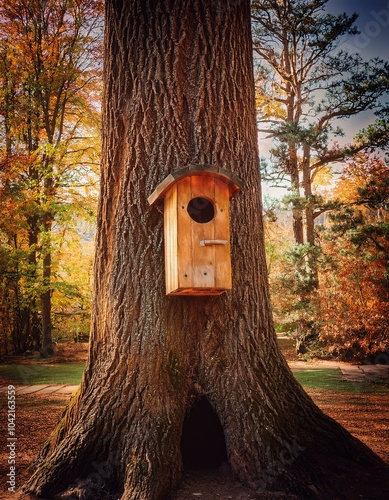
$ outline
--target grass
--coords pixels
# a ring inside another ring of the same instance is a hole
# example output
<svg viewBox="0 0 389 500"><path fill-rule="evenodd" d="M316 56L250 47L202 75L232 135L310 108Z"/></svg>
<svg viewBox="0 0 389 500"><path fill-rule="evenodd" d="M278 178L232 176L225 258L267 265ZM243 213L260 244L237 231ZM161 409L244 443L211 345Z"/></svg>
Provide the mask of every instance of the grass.
<svg viewBox="0 0 389 500"><path fill-rule="evenodd" d="M388 381L384 380L378 380L374 382L353 382L342 379L342 371L338 368L308 368L303 370L297 369L293 370L295 378L300 382L302 386L308 389L312 389L334 391L352 394L362 394L389 393L389 388ZM294 350L294 340L290 337L278 337L277 341L280 347L284 351Z"/></svg>
<svg viewBox="0 0 389 500"><path fill-rule="evenodd" d="M336 391L346 393L389 393L389 388L387 383L354 382L342 380L342 374L341 370L337 368L333 369L318 369L297 370L293 371L295 378L300 382L303 387L311 389L316 389Z"/></svg>
<svg viewBox="0 0 389 500"><path fill-rule="evenodd" d="M15 365L0 365L0 376L8 380L15 385L53 384L80 384L85 367L85 362L79 362L77 363L66 363L45 365L33 364L23 365L25 364Z"/></svg>
<svg viewBox="0 0 389 500"><path fill-rule="evenodd" d="M0 365L0 376L15 385L52 384L70 384L75 385L80 383L85 366L84 362L73 363L43 364ZM388 383L353 382L342 380L342 374L340 369L327 369L311 368L313 369L294 370L294 375L303 387L310 389L327 390L353 394L368 393L389 393L389 388Z"/></svg>

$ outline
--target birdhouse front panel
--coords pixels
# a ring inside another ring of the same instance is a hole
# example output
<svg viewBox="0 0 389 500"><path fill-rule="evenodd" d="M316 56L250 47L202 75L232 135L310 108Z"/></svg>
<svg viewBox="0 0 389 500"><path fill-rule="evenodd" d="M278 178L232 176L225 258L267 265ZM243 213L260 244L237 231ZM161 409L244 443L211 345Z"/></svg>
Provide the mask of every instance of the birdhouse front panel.
<svg viewBox="0 0 389 500"><path fill-rule="evenodd" d="M232 174L217 167L190 166L171 174L161 182L149 198L151 204L164 197L164 236L166 291L167 295L218 295L232 288L230 246L229 203L230 196L240 189L239 180Z"/></svg>
<svg viewBox="0 0 389 500"><path fill-rule="evenodd" d="M174 185L165 199L165 259L167 294L182 295L214 295L219 294L231 288L230 232L229 227L229 189L227 184L216 178L194 175L180 180Z"/></svg>

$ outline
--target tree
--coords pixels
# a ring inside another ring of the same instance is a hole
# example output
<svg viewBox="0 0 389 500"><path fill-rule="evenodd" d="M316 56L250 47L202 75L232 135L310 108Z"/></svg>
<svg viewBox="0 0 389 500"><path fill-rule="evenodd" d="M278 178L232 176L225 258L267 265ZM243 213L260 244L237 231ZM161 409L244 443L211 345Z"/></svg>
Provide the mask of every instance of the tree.
<svg viewBox="0 0 389 500"><path fill-rule="evenodd" d="M376 59L364 61L359 54L351 54L338 48L344 35L352 36L358 33L354 23L358 15L331 15L324 10L328 0L309 1L305 0L264 0L253 3L253 14L255 49L258 56L258 89L257 102L260 130L275 140L275 146L272 150L274 175L290 180L292 195L289 199L292 206L294 235L297 246L307 244L312 247L316 245L314 221L323 211L322 200L316 196L313 187L315 179L320 171L334 162L349 158L373 145L381 145L387 141L386 128L378 125L359 141L341 146L333 140L344 133L338 126L338 120L352 117L363 111L383 107L380 98L388 91L389 63ZM311 276L311 289L317 286L316 252L313 247L307 258L307 268Z"/></svg>
<svg viewBox="0 0 389 500"><path fill-rule="evenodd" d="M95 217L88 226L83 218L77 220L78 224L74 230L63 231L63 242L60 249L59 261L55 275L55 284L57 293L54 293L52 298L55 333L58 340L65 340L84 341L88 339L90 329L92 281L93 271Z"/></svg>
<svg viewBox="0 0 389 500"><path fill-rule="evenodd" d="M65 187L74 186L75 177L83 171L90 169L94 154L92 141L96 142L97 107L99 95L95 77L99 75L99 16L102 7L99 1L63 0L59 1L9 0L0 9L1 64L2 124L2 174L6 180L1 180L10 199L17 192L19 212L23 214L25 236L24 247L29 265L27 288L36 292L30 295L31 312L27 316L27 327L32 317L36 326L38 310L41 322L42 355L53 355L52 331L53 257L55 243L53 239L53 228L60 223L71 195L71 188L64 196Z"/></svg>
<svg viewBox="0 0 389 500"><path fill-rule="evenodd" d="M257 82L257 102L259 129L274 141L270 166L265 174L275 181L280 179L289 181L291 193L285 199L292 211L292 222L296 247L291 254L295 261L295 279L297 295L296 307L299 316L297 321L298 347L311 335L312 328L311 301L319 285L318 260L321 251L315 228L315 220L329 208L315 190L315 182L324 169L329 169L333 163L352 157L360 151L383 145L387 139L387 131L381 119L351 144L340 145L336 138L345 134L339 126L339 120L349 118L369 109L377 110L383 107L381 99L388 91L389 63L376 59L364 61L359 54L351 54L338 48L343 37L357 34L355 23L357 15L333 15L324 11L328 0L309 1L305 0L266 0L253 3L254 46L258 61Z"/></svg>
<svg viewBox="0 0 389 500"><path fill-rule="evenodd" d="M286 211L281 209L281 203L277 200L269 200L265 197L263 209L263 214L265 229L265 246L269 285L272 307L273 317L276 325L279 329L283 323L291 325L295 323L295 319L293 316L296 300L299 291L297 287L295 259L291 263L290 252L294 248L293 239L293 233L290 221L291 215Z"/></svg>
<svg viewBox="0 0 389 500"><path fill-rule="evenodd" d="M386 105L376 113L377 117L374 123L370 124L364 130L363 128L356 137L356 142L361 146L370 146L367 151L383 150L387 152L389 148L389 107L387 103Z"/></svg>
<svg viewBox="0 0 389 500"><path fill-rule="evenodd" d="M326 343L330 351L343 357L356 359L379 354L387 349L389 322L389 169L382 160L372 155L360 155L357 159L346 166L333 193L335 209L329 215L329 226L325 232L326 236L323 240L323 265L320 270L322 284L317 295L317 321L320 326L320 336Z"/></svg>
<svg viewBox="0 0 389 500"><path fill-rule="evenodd" d="M330 491L335 483L330 463L338 455L344 467L362 472L382 463L374 454L316 407L292 375L277 346L270 312L263 239L255 114L249 1L208 2L204 0L174 1L110 1L106 2L105 66L105 99L103 105L103 156L95 270L95 283L90 355L80 389L38 457L35 472L23 489L27 492L50 497L61 490L92 498L107 498L112 491L123 499L168 499L182 477L181 441L186 412L205 397L215 412L223 428L228 459L236 476L258 491L278 487L307 496ZM217 297L165 297L164 292L162 217L158 210L148 205L147 198L168 173L189 164L211 164L228 168L244 179L244 189L231 203L233 291Z"/></svg>

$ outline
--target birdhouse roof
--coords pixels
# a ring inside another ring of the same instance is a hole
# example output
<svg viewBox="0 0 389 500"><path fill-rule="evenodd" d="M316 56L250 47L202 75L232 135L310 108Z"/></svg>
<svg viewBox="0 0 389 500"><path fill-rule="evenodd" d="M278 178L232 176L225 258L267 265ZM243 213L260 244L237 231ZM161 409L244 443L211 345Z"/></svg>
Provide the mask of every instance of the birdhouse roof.
<svg viewBox="0 0 389 500"><path fill-rule="evenodd" d="M148 201L150 205L163 198L172 185L173 185L181 179L188 176L199 175L207 176L217 178L225 182L230 187L230 196L232 196L243 187L242 181L233 173L222 168L210 165L190 165L169 174L156 188L148 198Z"/></svg>

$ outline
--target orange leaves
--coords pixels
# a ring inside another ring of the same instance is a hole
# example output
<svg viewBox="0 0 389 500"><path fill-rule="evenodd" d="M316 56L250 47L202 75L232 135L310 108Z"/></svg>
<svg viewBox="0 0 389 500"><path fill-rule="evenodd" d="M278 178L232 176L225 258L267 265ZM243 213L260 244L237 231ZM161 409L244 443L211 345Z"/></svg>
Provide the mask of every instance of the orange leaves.
<svg viewBox="0 0 389 500"><path fill-rule="evenodd" d="M0 290L15 290L15 295L7 295L7 316L17 318L19 307L16 300L23 301L23 308L30 309L41 302L42 294L48 290L70 290L72 285L60 287L61 244L60 235L79 227L84 217L92 218L96 202L96 174L99 162L99 113L101 56L101 14L102 2L93 0L8 0L0 5L0 205L2 216L0 223L0 243L11 264L1 269ZM10 328L18 338L19 346L23 344L23 331L29 331L31 324L18 328L16 321ZM33 314L26 314L27 318L37 317Z"/></svg>
<svg viewBox="0 0 389 500"><path fill-rule="evenodd" d="M389 192L389 168L383 161L373 156L361 155L358 160L347 165L337 186L336 193L342 204L342 208L332 215L333 223L323 243L323 250L326 257L327 266L321 268L319 288L316 299L316 303L321 330L321 339L325 340L332 352L342 355L351 354L358 358L386 349L389 344L389 227L387 223L389 219L389 208L387 204Z"/></svg>

